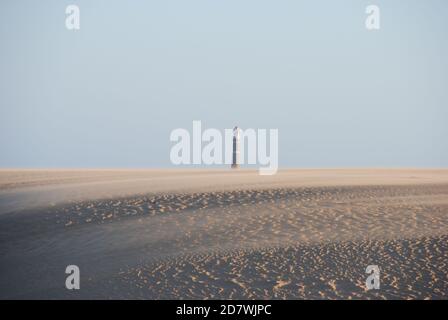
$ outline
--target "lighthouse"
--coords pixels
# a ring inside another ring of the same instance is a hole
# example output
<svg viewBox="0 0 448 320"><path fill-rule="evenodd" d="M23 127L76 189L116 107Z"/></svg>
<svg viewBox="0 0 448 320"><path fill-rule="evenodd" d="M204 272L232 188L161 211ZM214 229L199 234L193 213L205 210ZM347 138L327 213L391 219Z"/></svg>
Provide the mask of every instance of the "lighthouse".
<svg viewBox="0 0 448 320"><path fill-rule="evenodd" d="M231 168L235 169L239 168L239 163L240 150L239 141L240 137L239 133L239 129L236 125L233 129L233 147L232 152L233 150L232 157L232 163Z"/></svg>

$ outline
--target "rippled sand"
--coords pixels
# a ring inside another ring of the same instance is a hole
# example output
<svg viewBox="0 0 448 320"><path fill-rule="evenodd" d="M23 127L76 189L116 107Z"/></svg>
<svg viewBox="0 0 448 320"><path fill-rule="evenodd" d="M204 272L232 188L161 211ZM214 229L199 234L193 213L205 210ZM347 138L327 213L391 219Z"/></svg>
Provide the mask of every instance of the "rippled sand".
<svg viewBox="0 0 448 320"><path fill-rule="evenodd" d="M167 171L159 170L142 176L141 171L118 172L112 171L90 172L32 172L29 183L26 178L27 172L0 172L3 182L0 194L0 298L70 298L231 299L235 298L260 299L388 299L445 299L448 294L448 175L446 170L334 170L288 171L268 180L248 172L215 172ZM65 266L75 264L81 268L81 291L65 290ZM379 265L381 289L367 291L365 285L367 265ZM64 195L61 200L44 203L42 199L51 200L55 193Z"/></svg>

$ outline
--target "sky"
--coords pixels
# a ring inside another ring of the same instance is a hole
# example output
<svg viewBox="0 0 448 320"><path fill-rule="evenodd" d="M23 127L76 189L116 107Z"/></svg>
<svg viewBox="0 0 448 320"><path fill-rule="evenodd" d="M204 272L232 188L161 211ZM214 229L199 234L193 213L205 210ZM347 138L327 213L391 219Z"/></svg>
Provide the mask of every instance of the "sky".
<svg viewBox="0 0 448 320"><path fill-rule="evenodd" d="M276 128L279 134L279 165L286 167L448 167L448 2L444 0L369 0L269 0L197 0L137 1L95 0L49 1L1 0L0 5L0 168L115 168L172 167L170 160L170 133L177 128L192 130L192 120L201 120L203 128ZM80 30L67 30L65 7L74 3L80 7ZM371 3L380 7L380 30L366 30L366 7Z"/></svg>

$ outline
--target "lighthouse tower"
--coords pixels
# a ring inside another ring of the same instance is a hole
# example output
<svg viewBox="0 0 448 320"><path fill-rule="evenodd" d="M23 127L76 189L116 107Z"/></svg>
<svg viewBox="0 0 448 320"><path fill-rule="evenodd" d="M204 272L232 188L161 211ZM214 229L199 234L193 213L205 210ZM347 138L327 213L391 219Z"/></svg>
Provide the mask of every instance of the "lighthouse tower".
<svg viewBox="0 0 448 320"><path fill-rule="evenodd" d="M240 136L239 129L236 125L233 129L233 146L232 163L231 168L235 168L233 169L239 168L240 160L239 162L240 150L239 142Z"/></svg>

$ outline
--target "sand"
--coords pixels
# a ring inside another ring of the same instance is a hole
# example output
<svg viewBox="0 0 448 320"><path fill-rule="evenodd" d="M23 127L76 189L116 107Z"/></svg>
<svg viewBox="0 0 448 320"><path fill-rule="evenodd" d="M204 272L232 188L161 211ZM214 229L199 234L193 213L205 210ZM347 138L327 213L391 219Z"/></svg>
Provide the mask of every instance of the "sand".
<svg viewBox="0 0 448 320"><path fill-rule="evenodd" d="M282 170L275 176L259 176L256 171L246 170L0 170L0 298L125 299L352 299L445 299L448 295L448 170L398 169L310 169L306 170ZM65 266L77 264L81 271L81 289L76 291L65 290ZM378 265L380 269L380 290L367 290L365 269L368 265Z"/></svg>

